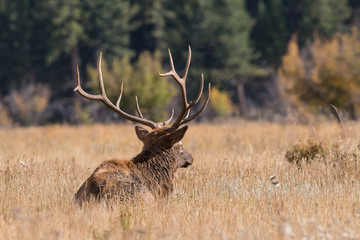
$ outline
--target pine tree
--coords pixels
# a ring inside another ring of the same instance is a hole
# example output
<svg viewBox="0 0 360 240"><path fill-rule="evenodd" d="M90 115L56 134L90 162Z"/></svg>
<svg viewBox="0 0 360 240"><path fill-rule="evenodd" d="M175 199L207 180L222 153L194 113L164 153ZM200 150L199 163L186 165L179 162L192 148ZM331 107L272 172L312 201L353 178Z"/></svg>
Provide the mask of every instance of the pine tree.
<svg viewBox="0 0 360 240"><path fill-rule="evenodd" d="M281 62L281 58L286 52L287 43L293 34L297 34L300 47L304 46L306 42L312 41L314 33L317 33L319 37L326 39L330 39L335 33L341 31L344 25L345 20L350 17L350 10L346 0L320 0L316 1L310 0L258 0L250 3L248 0L248 9L257 20L251 34L251 38L254 42L256 50L260 53L260 60L270 66L277 68Z"/></svg>
<svg viewBox="0 0 360 240"><path fill-rule="evenodd" d="M13 0L11 1L7 0L0 3L0 24L1 28L0 37L0 63L1 93L9 91L10 86L18 86L22 81L33 82L37 80L38 76L41 72L42 68L45 64L44 57L46 55L47 47L46 37L48 26L42 26L49 21L49 17L46 13L47 1Z"/></svg>
<svg viewBox="0 0 360 240"><path fill-rule="evenodd" d="M271 0L269 1L260 1L258 6L256 19L257 19L256 23L251 33L251 38L254 42L254 45L256 49L260 54L261 61L266 61L267 65L278 67L281 61L281 57L286 53L286 46L290 36L290 33L287 27L286 22L286 18L285 7L282 0Z"/></svg>

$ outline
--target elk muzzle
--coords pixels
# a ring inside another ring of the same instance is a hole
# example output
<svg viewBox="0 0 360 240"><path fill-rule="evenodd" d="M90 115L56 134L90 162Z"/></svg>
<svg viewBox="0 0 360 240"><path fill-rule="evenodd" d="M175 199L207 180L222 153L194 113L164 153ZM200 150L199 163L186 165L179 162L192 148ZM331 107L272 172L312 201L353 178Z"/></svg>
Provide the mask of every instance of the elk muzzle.
<svg viewBox="0 0 360 240"><path fill-rule="evenodd" d="M178 167L182 168L186 168L192 164L193 163L193 159L191 154L184 149L182 149L180 157L181 157L182 160L182 164Z"/></svg>

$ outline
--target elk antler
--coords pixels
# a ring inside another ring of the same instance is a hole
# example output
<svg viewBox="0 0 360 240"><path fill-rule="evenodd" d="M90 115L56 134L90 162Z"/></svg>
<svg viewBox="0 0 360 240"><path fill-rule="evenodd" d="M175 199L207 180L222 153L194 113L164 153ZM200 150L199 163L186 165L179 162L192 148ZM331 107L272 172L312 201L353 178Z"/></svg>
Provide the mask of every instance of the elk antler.
<svg viewBox="0 0 360 240"><path fill-rule="evenodd" d="M156 123L143 117L139 106L137 96L136 99L136 105L139 117L134 116L127 113L120 109L120 102L122 97L123 87L123 83L122 83L119 97L115 105L109 100L106 94L104 85L103 80L101 68L102 52L100 54L98 64L98 78L100 90L101 93L96 95L89 94L82 89L80 82L80 78L79 69L77 65L77 87L73 90L79 92L80 95L88 99L93 100L99 100L101 101L112 110L124 118L128 120L148 126L153 129L159 128L169 123L172 119L174 114L174 110L172 110L171 116L168 120L164 122Z"/></svg>
<svg viewBox="0 0 360 240"><path fill-rule="evenodd" d="M170 65L171 69L169 72L161 74L162 73L158 73L161 77L165 77L169 76L173 77L180 87L181 88L182 102L182 109L178 117L174 123L173 122L172 128L178 128L179 126L192 120L199 116L205 109L209 101L210 97L210 90L211 86L209 82L209 88L208 96L204 104L199 111L191 116L189 116L191 108L195 106L199 101L201 97L203 92L204 82L204 77L201 73L201 87L197 98L189 103L187 102L186 87L186 80L191 60L191 49L189 45L188 50L189 50L188 57L183 77L181 78L176 72L172 58L171 51L168 49Z"/></svg>

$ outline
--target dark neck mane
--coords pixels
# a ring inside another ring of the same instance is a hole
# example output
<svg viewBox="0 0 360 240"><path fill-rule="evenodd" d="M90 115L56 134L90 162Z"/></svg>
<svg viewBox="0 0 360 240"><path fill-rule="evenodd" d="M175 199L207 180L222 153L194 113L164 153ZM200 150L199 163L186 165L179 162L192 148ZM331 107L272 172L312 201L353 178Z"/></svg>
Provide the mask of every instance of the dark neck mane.
<svg viewBox="0 0 360 240"><path fill-rule="evenodd" d="M153 194L162 196L166 196L172 192L174 173L176 169L176 162L175 155L171 149L166 150L162 149L157 151L144 150L131 160L137 165L137 169L143 177L145 181L144 183L150 190Z"/></svg>

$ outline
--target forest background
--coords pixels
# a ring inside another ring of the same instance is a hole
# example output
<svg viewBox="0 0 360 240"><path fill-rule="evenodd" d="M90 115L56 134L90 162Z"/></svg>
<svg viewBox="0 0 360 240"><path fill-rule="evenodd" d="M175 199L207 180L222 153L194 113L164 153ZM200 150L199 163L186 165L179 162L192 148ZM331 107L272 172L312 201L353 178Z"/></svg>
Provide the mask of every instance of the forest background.
<svg viewBox="0 0 360 240"><path fill-rule="evenodd" d="M345 119L359 119L360 112L360 0L190 0L176 1L154 0L41 0L0 0L0 126L37 125L56 123L80 124L84 123L121 121L100 103L81 99L73 90L76 84L76 66L79 65L82 82L89 92L98 93L96 63L101 50L104 58L102 66L105 84L111 99L116 99L120 91L121 82L124 82L124 98L121 107L132 114L135 109L135 96L139 96L139 102L145 116L162 121L178 103L174 81L161 78L156 74L170 68L166 49L170 48L179 74L185 65L189 44L192 49L192 61L187 86L190 98L194 97L199 89L201 72L205 74L205 81L212 84L210 108L203 114L202 119L238 118L275 120L292 118L301 121L307 121L313 116L328 118L331 111L330 104L336 105Z"/></svg>

